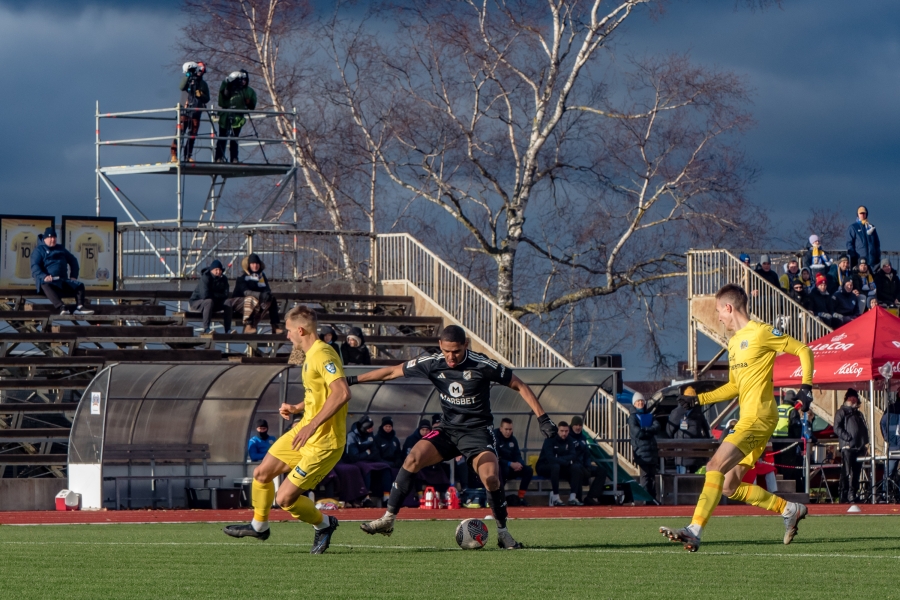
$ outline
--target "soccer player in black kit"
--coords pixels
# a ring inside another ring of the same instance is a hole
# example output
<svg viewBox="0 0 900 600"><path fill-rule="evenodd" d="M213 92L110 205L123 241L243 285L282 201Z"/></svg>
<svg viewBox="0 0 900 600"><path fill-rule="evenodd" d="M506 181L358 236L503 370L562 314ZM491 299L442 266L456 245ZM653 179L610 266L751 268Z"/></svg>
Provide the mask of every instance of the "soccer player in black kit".
<svg viewBox="0 0 900 600"><path fill-rule="evenodd" d="M490 389L493 382L517 391L537 416L541 432L546 438L555 435L556 427L528 386L512 373L511 369L469 349L465 332L460 326L450 325L442 331L439 341L441 353L425 355L402 364L376 370L354 377L347 377L349 385L408 377L428 378L440 392L443 419L437 427L417 442L406 458L392 487L385 516L360 526L365 533L391 535L396 517L413 483L414 474L422 469L460 455L464 456L477 473L490 494L490 504L498 529L498 545L505 550L523 548L507 530L507 507L504 493L500 485L499 470L490 404Z"/></svg>

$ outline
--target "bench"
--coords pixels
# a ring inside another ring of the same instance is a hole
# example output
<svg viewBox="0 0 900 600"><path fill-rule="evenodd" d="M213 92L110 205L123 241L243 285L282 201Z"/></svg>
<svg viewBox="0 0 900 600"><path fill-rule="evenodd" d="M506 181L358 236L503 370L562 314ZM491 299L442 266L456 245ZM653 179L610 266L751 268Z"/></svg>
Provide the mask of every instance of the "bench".
<svg viewBox="0 0 900 600"><path fill-rule="evenodd" d="M717 440L711 438L707 439L657 439L660 461L660 467L659 476L660 480L659 493L661 504L665 504L666 497L665 486L666 479L670 479L672 483L672 505L679 505L679 496L688 492L679 492L679 481L683 480L696 481L704 481L706 476L689 473L679 473L666 470L665 465L666 459L683 458L703 458L708 461L718 448L719 444Z"/></svg>

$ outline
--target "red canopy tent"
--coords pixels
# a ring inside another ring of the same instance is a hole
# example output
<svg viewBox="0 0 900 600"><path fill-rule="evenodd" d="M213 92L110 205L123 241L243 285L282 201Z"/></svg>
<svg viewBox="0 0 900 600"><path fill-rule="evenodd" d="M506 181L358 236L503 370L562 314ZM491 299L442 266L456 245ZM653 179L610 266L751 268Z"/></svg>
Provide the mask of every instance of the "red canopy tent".
<svg viewBox="0 0 900 600"><path fill-rule="evenodd" d="M879 307L867 312L855 320L808 344L814 354L814 385L823 388L863 387L859 383L865 383L868 389L869 411L870 455L873 483L875 480L875 453L874 392L876 379L883 379L878 370L887 363L891 363L893 373L900 373L900 318ZM776 387L800 387L802 375L798 356L783 353L775 360L773 381Z"/></svg>

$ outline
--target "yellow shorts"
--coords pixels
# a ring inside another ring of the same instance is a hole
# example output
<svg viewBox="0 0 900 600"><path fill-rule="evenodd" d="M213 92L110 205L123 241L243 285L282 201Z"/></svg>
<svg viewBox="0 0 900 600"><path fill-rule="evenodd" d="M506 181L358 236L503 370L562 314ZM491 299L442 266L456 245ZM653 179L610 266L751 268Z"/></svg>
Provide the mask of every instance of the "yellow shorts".
<svg viewBox="0 0 900 600"><path fill-rule="evenodd" d="M762 455L777 425L777 420L772 421L755 418L740 419L735 427L734 432L725 437L723 441L728 442L738 447L746 456L738 463L752 468Z"/></svg>
<svg viewBox="0 0 900 600"><path fill-rule="evenodd" d="M303 490L312 490L330 473L343 455L344 447L334 448L320 448L307 445L297 450L292 449L292 442L300 427L296 427L281 436L270 448L268 453L286 464L291 468L288 478L294 485Z"/></svg>

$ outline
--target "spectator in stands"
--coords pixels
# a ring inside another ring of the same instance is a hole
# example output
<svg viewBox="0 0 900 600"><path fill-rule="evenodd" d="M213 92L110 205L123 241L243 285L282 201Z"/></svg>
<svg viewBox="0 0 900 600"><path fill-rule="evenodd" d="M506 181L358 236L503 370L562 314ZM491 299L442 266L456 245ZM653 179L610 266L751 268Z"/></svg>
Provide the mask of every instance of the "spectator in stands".
<svg viewBox="0 0 900 600"><path fill-rule="evenodd" d="M797 280L793 282L792 287L788 294L790 298L802 306L805 310L811 310L809 297L805 287L801 280Z"/></svg>
<svg viewBox="0 0 900 600"><path fill-rule="evenodd" d="M711 435L709 425L700 405L696 405L688 409L678 404L669 415L666 426L666 432L669 437L675 439L709 439ZM676 471L682 474L695 472L701 467L705 465L705 461L701 458L679 458L675 458Z"/></svg>
<svg viewBox="0 0 900 600"><path fill-rule="evenodd" d="M340 350L339 346L335 340L337 334L336 333L333 327L326 325L318 325L317 334L320 340L332 347L338 354L340 357Z"/></svg>
<svg viewBox="0 0 900 600"><path fill-rule="evenodd" d="M597 505L605 487L607 476L607 472L603 465L596 463L591 447L593 442L584 430L582 416L576 415L570 419L570 436L576 445L576 460L582 467L584 482L591 481L588 493L583 502L587 505Z"/></svg>
<svg viewBox="0 0 900 600"><path fill-rule="evenodd" d="M229 74L220 86L218 97L219 108L233 110L255 110L257 102L257 95L253 88L249 86L249 76L246 70L240 69ZM231 163L238 163L238 140L242 127L247 121L247 114L242 112L219 112L219 138L216 143L215 154L215 162L224 162L225 146L229 145Z"/></svg>
<svg viewBox="0 0 900 600"><path fill-rule="evenodd" d="M405 458L400 442L393 428L394 424L391 416L384 416L381 425L375 436L375 444L378 454L384 462L390 465L392 469L399 469Z"/></svg>
<svg viewBox="0 0 900 600"><path fill-rule="evenodd" d="M819 273L816 277L816 288L808 295L809 310L818 318L829 327L836 328L843 324L842 315L835 315L835 305L834 300L828 290L828 285L826 277Z"/></svg>
<svg viewBox="0 0 900 600"><path fill-rule="evenodd" d="M442 462L420 470L417 476L417 481L434 487L439 491L445 491L449 486L450 479L449 478L450 473L449 464ZM427 419L422 419L419 423L418 429L406 438L402 447L402 453L404 458L408 455L413 446L425 436L432 431L431 421ZM414 499L414 496L410 495L409 499Z"/></svg>
<svg viewBox="0 0 900 600"><path fill-rule="evenodd" d="M241 264L244 275L236 278L233 296L233 310L242 312L243 333L256 333L258 324L264 314L268 312L272 333L281 333L279 311L277 302L270 287L269 282L264 272L265 265L257 254L253 253L243 259Z"/></svg>
<svg viewBox="0 0 900 600"><path fill-rule="evenodd" d="M348 333L346 342L341 346L340 355L344 365L371 365L371 356L368 348L365 343L365 338L362 331L359 327L352 327Z"/></svg>
<svg viewBox="0 0 900 600"><path fill-rule="evenodd" d="M559 497L559 484L561 476L566 478L570 485L570 494L568 504L572 506L579 506L583 504L577 499L576 492L582 485L582 469L576 462L576 449L569 436L570 430L567 422L562 421L557 424L557 434L544 440L536 468L538 474L551 480L552 492L549 506L564 506L565 504Z"/></svg>
<svg viewBox="0 0 900 600"><path fill-rule="evenodd" d="M517 495L517 501L519 505L526 506L525 496L533 475L533 470L525 461L521 454L518 442L513 433L513 424L511 419L503 417L499 428L495 430L494 434L497 441L497 451L500 468L501 489L505 487L507 481L519 479L520 483Z"/></svg>
<svg viewBox="0 0 900 600"><path fill-rule="evenodd" d="M806 266L810 268L813 274L827 274L828 270L832 264L823 250L818 236L814 234L809 237L809 245L806 256Z"/></svg>
<svg viewBox="0 0 900 600"><path fill-rule="evenodd" d="M803 267L800 271L800 280L804 287L804 290L807 294L810 293L815 286L815 281L812 275L811 270L807 267Z"/></svg>
<svg viewBox="0 0 900 600"><path fill-rule="evenodd" d="M256 420L256 428L257 434L250 438L248 445L248 454L251 461L261 461L274 443L276 438L268 435L268 425L267 421L263 419Z"/></svg>
<svg viewBox="0 0 900 600"><path fill-rule="evenodd" d="M900 280L893 271L891 264L888 258L884 258L881 264L881 268L875 276L876 294L879 303L888 307L895 307L900 306Z"/></svg>
<svg viewBox="0 0 900 600"><path fill-rule="evenodd" d="M861 465L857 458L864 455L869 436L866 421L859 409L859 398L857 392L850 387L845 394L844 403L835 416L834 423L834 432L838 436L842 462L840 481L840 501L843 503L859 501L858 493Z"/></svg>
<svg viewBox="0 0 900 600"><path fill-rule="evenodd" d="M853 274L850 265L850 258L846 255L841 255L836 264L833 264L829 272L828 283L828 291L833 294L842 288L845 281L853 279Z"/></svg>
<svg viewBox="0 0 900 600"><path fill-rule="evenodd" d="M852 279L844 280L843 287L833 295L834 303L835 315L841 315L842 324L848 323L860 315L859 291L854 288L854 283Z"/></svg>
<svg viewBox="0 0 900 600"><path fill-rule="evenodd" d="M405 440L402 447L402 452L405 457L416 443L422 439L426 435L432 431L431 422L426 419L422 419L419 424L419 428L409 436Z"/></svg>
<svg viewBox="0 0 900 600"><path fill-rule="evenodd" d="M78 281L79 263L75 256L61 245L56 243L57 235L54 228L47 227L43 235L38 235L38 245L32 252L30 260L31 272L36 284L37 292L42 292L52 304L55 311L62 315L72 314L60 298L74 296L76 303L74 315L90 315L95 311L85 308L85 286Z"/></svg>
<svg viewBox="0 0 900 600"><path fill-rule="evenodd" d="M371 496L382 499L382 503L386 502L392 481L390 465L383 461L378 451L373 432L374 424L368 416L362 416L351 428L348 433L344 456L341 460L357 466L362 473L367 487L370 491L370 496L363 501L363 506L370 507L376 505Z"/></svg>
<svg viewBox="0 0 900 600"><path fill-rule="evenodd" d="M880 425L883 439L887 441L889 453L893 453L900 452L900 392L898 392L896 397L893 402L889 401L887 410L881 418ZM898 459L889 459L888 463L887 476L892 478L896 481Z"/></svg>
<svg viewBox="0 0 900 600"><path fill-rule="evenodd" d="M868 209L864 206L860 206L857 211L858 219L849 226L847 234L847 253L853 266L857 265L860 258L865 258L870 265L878 265L881 260L880 240L877 232L868 219Z"/></svg>
<svg viewBox="0 0 900 600"><path fill-rule="evenodd" d="M658 472L659 460L658 447L656 437L660 430L660 425L652 413L646 411L646 402L644 398L632 399L633 410L627 421L636 463L640 468L640 485L655 499L657 495L656 484L656 476Z"/></svg>
<svg viewBox="0 0 900 600"><path fill-rule="evenodd" d="M800 281L800 269L798 260L795 258L791 258L788 263L784 274L779 278L779 282L783 290L787 293L791 290L795 281Z"/></svg>
<svg viewBox="0 0 900 600"><path fill-rule="evenodd" d="M865 258L860 257L858 264L853 270L855 279L855 288L864 296L875 296L876 284L872 272Z"/></svg>
<svg viewBox="0 0 900 600"><path fill-rule="evenodd" d="M867 312L876 308L879 304L876 296L868 296L868 304L866 307L864 312Z"/></svg>
<svg viewBox="0 0 900 600"><path fill-rule="evenodd" d="M202 315L202 330L203 334L210 333L210 325L213 312L219 310L223 312L224 327L226 335L231 333L232 312L232 305L229 301L229 283L222 264L219 260L213 260L209 267L202 269L200 279L190 298L190 306L192 311L200 311Z"/></svg>
<svg viewBox="0 0 900 600"><path fill-rule="evenodd" d="M776 272L771 269L771 264L770 257L764 254L760 256L760 262L754 271L775 287L779 289L780 285L779 277Z"/></svg>
<svg viewBox="0 0 900 600"><path fill-rule="evenodd" d="M739 255L739 259L743 265L745 265L748 269L751 268L750 262L751 260L750 254L742 253Z"/></svg>

